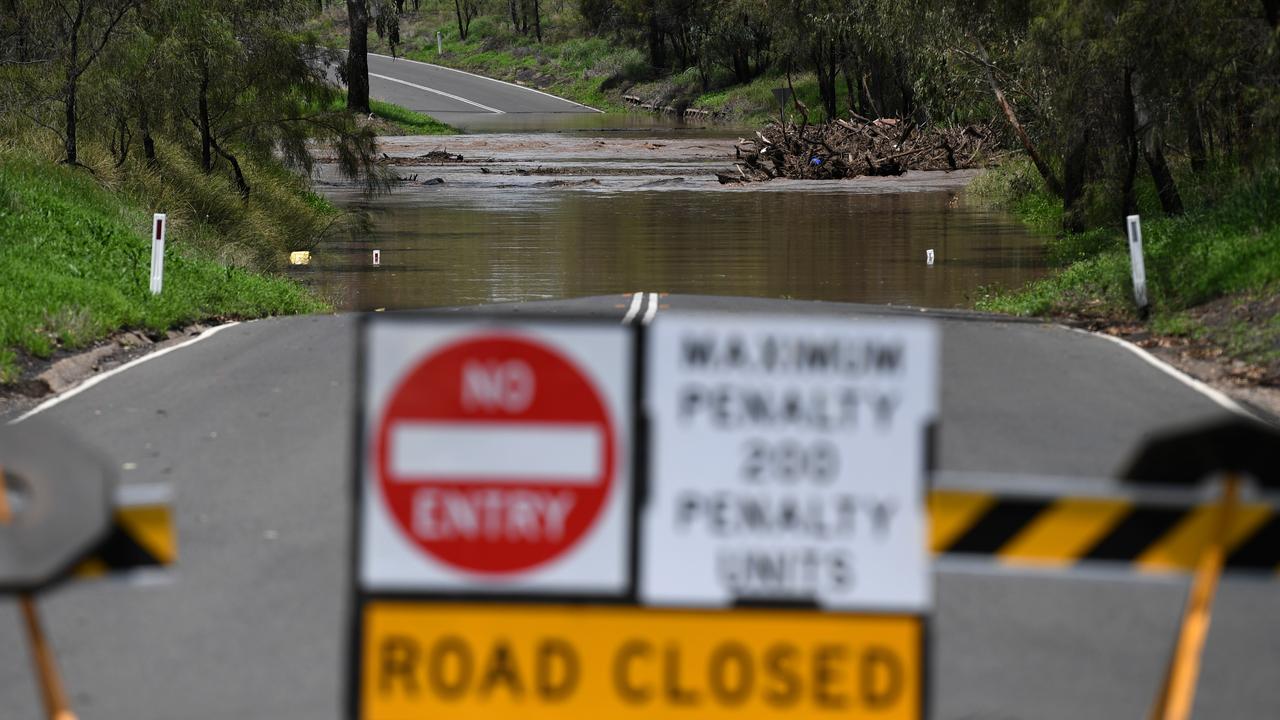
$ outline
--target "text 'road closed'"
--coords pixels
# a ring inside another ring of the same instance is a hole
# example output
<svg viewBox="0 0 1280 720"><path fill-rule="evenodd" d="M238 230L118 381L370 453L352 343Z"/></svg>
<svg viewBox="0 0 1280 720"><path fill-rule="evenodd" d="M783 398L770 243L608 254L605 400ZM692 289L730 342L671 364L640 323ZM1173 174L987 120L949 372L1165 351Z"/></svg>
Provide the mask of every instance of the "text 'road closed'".
<svg viewBox="0 0 1280 720"><path fill-rule="evenodd" d="M732 613L642 610L631 608L537 606L488 606L423 603L372 602L365 607L361 671L361 717L382 720L423 716L453 717L642 717L808 717L919 718L921 712L922 650L921 624L917 618L745 610Z"/></svg>

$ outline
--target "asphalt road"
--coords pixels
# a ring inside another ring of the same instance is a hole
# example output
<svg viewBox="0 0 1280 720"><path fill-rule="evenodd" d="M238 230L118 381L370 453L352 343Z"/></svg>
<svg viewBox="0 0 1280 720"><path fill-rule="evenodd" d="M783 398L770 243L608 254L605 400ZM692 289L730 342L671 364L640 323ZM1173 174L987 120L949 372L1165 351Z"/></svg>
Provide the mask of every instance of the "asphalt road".
<svg viewBox="0 0 1280 720"><path fill-rule="evenodd" d="M552 115L570 113L599 113L595 109L532 89L436 65L369 53L368 58L371 96L427 114L449 124L487 115L517 114Z"/></svg>
<svg viewBox="0 0 1280 720"><path fill-rule="evenodd" d="M181 554L174 583L157 587L132 587L115 581L68 584L43 597L41 605L78 712L94 720L265 718L315 720L339 717L348 547L348 493L355 317L317 316L246 323L121 373L41 413L136 469L123 471L126 482L168 481L174 485ZM939 462L945 472L1104 476L1114 472L1143 433L1170 423L1216 416L1223 408L1119 345L1053 326L968 315L821 303L674 296L661 298L658 314L702 310L936 317L943 328L942 409ZM1179 581L1071 575L993 573L939 570L933 637L932 708L937 719L1141 718L1159 683L1186 587ZM1197 718L1273 718L1279 705L1280 583L1227 579L1219 596L1197 700ZM38 718L39 710L14 605L0 602L0 715L6 718ZM497 311L586 313L622 319L629 299L612 296L496 307Z"/></svg>

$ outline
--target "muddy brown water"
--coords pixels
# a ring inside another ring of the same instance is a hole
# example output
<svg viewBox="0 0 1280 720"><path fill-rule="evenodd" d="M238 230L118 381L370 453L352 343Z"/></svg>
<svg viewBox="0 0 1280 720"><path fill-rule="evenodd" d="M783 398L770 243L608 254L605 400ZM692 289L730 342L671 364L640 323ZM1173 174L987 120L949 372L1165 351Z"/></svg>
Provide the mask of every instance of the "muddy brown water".
<svg viewBox="0 0 1280 720"><path fill-rule="evenodd" d="M317 246L311 266L292 271L346 310L399 309L610 294L635 290L948 307L970 306L985 286L1017 287L1044 274L1043 241L1012 217L966 197L964 187L974 173L909 173L902 178L823 182L778 181L744 186L720 186L712 172L732 167L733 139L649 134L590 137L575 134L458 136L441 139L390 139L383 144L403 180L390 195L368 198L331 176L322 176L322 189L332 201L364 218L365 228ZM433 164L412 160L435 148L463 156L462 163ZM372 265L374 249L380 250L381 266ZM932 248L935 264L925 261Z"/></svg>

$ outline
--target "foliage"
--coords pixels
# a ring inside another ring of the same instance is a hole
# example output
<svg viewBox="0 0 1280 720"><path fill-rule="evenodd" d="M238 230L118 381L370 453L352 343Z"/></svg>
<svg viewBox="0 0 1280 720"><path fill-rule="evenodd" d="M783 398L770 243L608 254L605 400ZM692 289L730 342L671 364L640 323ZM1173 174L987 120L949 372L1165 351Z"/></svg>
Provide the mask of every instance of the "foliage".
<svg viewBox="0 0 1280 720"><path fill-rule="evenodd" d="M1161 217L1158 212L1144 217L1142 226L1148 291L1157 318L1167 317L1225 295L1262 291L1280 284L1280 165L1269 163L1225 185L1216 182L1212 188L1194 188L1197 200L1183 216ZM1130 266L1126 241L1120 230L1107 228L1060 236L1049 244L1054 261L1066 266L1060 273L1015 292L990 291L978 306L990 310L1025 315L1080 313L1101 316L1126 316L1132 313ZM1060 212L1039 188L1030 195L1013 195L1014 207L1018 212ZM1006 179L986 181L976 189L998 197L998 188L1020 182ZM996 171L1016 177L1026 169ZM1147 200L1155 211L1159 206L1157 198ZM1039 217L1037 223L1052 223L1052 218Z"/></svg>
<svg viewBox="0 0 1280 720"><path fill-rule="evenodd" d="M235 205L241 201L228 180L206 176L191 167L164 168L165 182L149 176L112 178L121 185L111 189L82 171L58 166L28 152L4 149L0 154L0 314L0 382L16 380L18 351L43 358L60 348L80 348L120 328L137 328L158 333L199 320L248 317L324 310L324 306L292 281L257 275L221 262L261 243L239 244L246 232L275 237L284 249L305 243L307 217L314 223L326 215L306 211L307 191L297 186L270 199L294 212L288 222L264 209L245 217L239 213L226 214L219 202ZM149 295L150 209L141 199L153 184L169 186L167 203L183 198L192 205L171 215L164 290L160 296Z"/></svg>
<svg viewBox="0 0 1280 720"><path fill-rule="evenodd" d="M109 146L116 164L123 164L134 151L153 161L158 138L187 147L206 173L227 173L245 197L254 190L242 168L248 160L274 157L304 174L312 170L317 142L330 148L342 173L365 179L372 191L385 186L375 163L374 135L350 113L329 109L338 91L329 79L340 58L300 30L315 6L300 0L3 0L0 32L0 116L19 117L57 136L64 145L63 162L78 164L83 140Z"/></svg>

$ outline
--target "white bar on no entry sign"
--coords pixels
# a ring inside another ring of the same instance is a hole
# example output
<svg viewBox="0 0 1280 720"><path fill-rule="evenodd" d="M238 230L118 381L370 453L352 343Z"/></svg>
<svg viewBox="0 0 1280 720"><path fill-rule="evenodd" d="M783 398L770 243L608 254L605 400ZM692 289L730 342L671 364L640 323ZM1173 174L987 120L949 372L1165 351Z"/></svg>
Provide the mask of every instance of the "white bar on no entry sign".
<svg viewBox="0 0 1280 720"><path fill-rule="evenodd" d="M583 485L598 482L602 474L603 435L599 427L592 424L553 423L484 423L462 424L451 422L399 422L390 429L390 467L392 475L404 481L418 481L430 477L464 482L499 479L506 483L534 483L551 482Z"/></svg>

